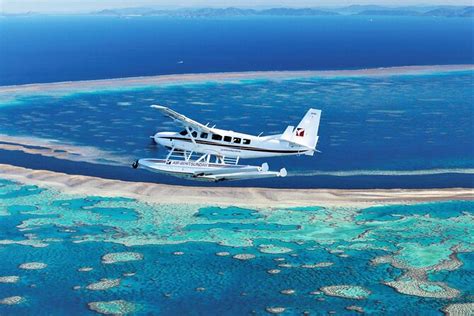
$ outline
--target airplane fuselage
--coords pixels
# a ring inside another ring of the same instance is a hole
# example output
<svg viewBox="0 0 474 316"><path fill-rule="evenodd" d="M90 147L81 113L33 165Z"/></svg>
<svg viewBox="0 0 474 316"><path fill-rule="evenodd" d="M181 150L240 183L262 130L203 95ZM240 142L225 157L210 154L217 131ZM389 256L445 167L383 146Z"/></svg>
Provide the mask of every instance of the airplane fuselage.
<svg viewBox="0 0 474 316"><path fill-rule="evenodd" d="M308 154L313 155L313 150L281 140L280 135L262 136L262 137L230 131L212 128L210 132L202 132L193 130L189 128L181 132L158 132L152 137L156 143L164 147L177 149L189 152L194 152L232 158L254 158Z"/></svg>

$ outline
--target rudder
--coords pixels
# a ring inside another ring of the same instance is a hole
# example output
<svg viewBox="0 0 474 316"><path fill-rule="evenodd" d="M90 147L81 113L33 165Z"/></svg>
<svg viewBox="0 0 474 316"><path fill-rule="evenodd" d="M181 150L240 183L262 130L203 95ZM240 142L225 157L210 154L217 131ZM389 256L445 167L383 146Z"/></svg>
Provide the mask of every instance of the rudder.
<svg viewBox="0 0 474 316"><path fill-rule="evenodd" d="M315 149L317 143L318 137L319 123L320 125L321 110L310 108L301 121L297 126L295 130L295 140L301 140L297 142L308 147Z"/></svg>
<svg viewBox="0 0 474 316"><path fill-rule="evenodd" d="M318 133L320 121L321 114L321 110L310 108L295 129L291 126L288 126L284 133L282 135L282 139L289 142L304 146L315 151L318 140Z"/></svg>

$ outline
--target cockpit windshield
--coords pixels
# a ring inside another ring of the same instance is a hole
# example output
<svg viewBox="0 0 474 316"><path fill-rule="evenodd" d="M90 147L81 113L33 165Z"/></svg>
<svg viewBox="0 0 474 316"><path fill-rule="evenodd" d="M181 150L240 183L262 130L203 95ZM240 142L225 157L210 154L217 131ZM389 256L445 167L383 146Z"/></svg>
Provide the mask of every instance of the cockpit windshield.
<svg viewBox="0 0 474 316"><path fill-rule="evenodd" d="M178 133L183 136L184 136L188 134L187 130L184 130Z"/></svg>

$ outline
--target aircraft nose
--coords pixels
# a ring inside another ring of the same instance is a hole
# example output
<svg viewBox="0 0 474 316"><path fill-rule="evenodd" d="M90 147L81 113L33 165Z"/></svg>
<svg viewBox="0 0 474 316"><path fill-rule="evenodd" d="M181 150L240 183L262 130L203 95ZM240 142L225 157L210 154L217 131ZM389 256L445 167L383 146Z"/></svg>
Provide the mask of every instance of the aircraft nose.
<svg viewBox="0 0 474 316"><path fill-rule="evenodd" d="M170 141L170 137L171 137L176 133L170 132L159 132L154 135L154 139L156 143L163 145L165 141Z"/></svg>

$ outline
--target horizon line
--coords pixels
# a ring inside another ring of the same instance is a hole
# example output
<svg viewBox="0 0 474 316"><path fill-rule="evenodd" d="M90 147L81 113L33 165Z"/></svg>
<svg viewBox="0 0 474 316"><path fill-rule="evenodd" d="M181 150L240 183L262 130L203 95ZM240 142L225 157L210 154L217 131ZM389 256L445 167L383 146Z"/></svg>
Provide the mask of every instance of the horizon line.
<svg viewBox="0 0 474 316"><path fill-rule="evenodd" d="M106 10L142 9L170 11L209 9L227 9L231 8L236 9L252 9L258 11L258 10L279 9L321 9L338 10L353 7L362 6L360 7L370 6L395 9L398 8L425 8L442 7L461 8L474 7L471 1L465 4L452 4L448 3L438 4L429 4L425 3L411 4L378 4L374 3L364 4L359 4L337 5L331 4L309 5L277 5L279 4L271 5L199 5L148 5L126 6L117 7L105 6L102 8L65 11L57 10L30 10L26 9L16 10L9 10L4 8L0 9L0 15L17 14L59 14L63 15L72 14L91 14L100 12Z"/></svg>

